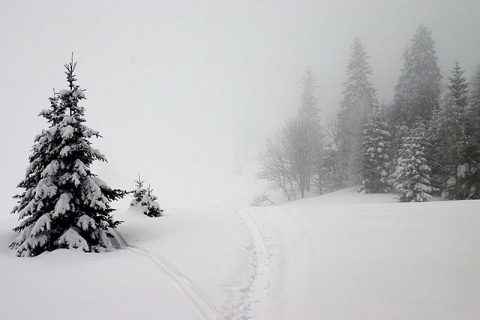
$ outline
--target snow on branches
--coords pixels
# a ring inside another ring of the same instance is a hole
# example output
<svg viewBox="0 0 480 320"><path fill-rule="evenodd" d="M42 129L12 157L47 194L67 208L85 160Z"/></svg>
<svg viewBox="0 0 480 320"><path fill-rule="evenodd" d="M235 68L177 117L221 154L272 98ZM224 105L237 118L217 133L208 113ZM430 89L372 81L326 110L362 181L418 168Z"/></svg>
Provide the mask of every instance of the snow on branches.
<svg viewBox="0 0 480 320"><path fill-rule="evenodd" d="M391 158L390 154L391 136L387 122L383 113L383 109L378 106L374 106L369 113L365 126L363 140L363 152L362 181L361 190L367 193L385 193L389 191L389 184L387 180L390 172L390 168Z"/></svg>
<svg viewBox="0 0 480 320"><path fill-rule="evenodd" d="M144 188L144 181L140 180L140 174L138 180L134 181L136 184L136 188L133 192L133 198L131 202L130 206L137 207L141 208L144 214L150 217L158 217L162 216L163 211L160 207L159 203L155 200L159 199L153 194L153 189L150 188L150 184L147 188Z"/></svg>
<svg viewBox="0 0 480 320"><path fill-rule="evenodd" d="M99 133L84 126L84 108L78 103L86 98L82 89L77 85L74 73L76 65L73 61L65 66L69 89L62 90L50 99L50 107L39 114L47 120L49 127L36 136L25 178L17 186L24 189L23 193L15 196L18 202L11 213L19 213L20 224L13 230L20 234L9 246L15 250L18 256L36 256L45 251L52 251L59 248L78 249L88 252L97 252L111 249L110 229L115 228L120 222L114 220L110 213L115 210L110 207L110 202L124 196L126 191L111 188L90 171L90 166L95 160L106 161L105 157L97 150L92 148L89 140L92 136L99 137Z"/></svg>
<svg viewBox="0 0 480 320"><path fill-rule="evenodd" d="M430 176L431 170L425 152L428 142L424 123L419 122L406 136L402 138L402 141L398 155L395 171L391 174L389 178L395 190L399 195L400 202L423 202L428 201L431 197L431 193L436 189L431 186Z"/></svg>

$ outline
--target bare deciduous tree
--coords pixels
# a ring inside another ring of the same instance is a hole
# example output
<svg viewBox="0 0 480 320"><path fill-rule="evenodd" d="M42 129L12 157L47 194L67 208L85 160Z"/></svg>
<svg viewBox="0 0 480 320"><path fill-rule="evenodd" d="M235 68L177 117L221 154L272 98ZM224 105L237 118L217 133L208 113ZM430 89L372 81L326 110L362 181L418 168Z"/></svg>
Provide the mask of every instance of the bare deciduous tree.
<svg viewBox="0 0 480 320"><path fill-rule="evenodd" d="M284 150L283 132L278 132L276 135L267 139L267 143L264 152L260 155L259 160L262 166L261 170L257 175L258 178L266 180L272 183L272 187L276 189L281 189L284 193L288 200L290 200L294 189L290 175L289 169L290 165L285 153Z"/></svg>
<svg viewBox="0 0 480 320"><path fill-rule="evenodd" d="M297 118L287 122L283 130L278 133L272 138L268 139L266 148L260 159L262 166L262 170L258 173L258 177L272 182L274 186L284 191L288 199L295 197L297 190L302 198L305 196L305 192L309 191L313 180L319 181L313 178L314 174L319 172L317 166L321 163L322 151L320 128L313 122L301 118Z"/></svg>

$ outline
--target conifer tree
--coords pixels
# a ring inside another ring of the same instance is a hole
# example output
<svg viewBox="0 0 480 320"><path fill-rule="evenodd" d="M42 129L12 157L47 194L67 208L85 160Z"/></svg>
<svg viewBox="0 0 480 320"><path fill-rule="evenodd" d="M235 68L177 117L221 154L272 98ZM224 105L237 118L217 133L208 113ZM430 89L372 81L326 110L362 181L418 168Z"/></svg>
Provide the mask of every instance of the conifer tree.
<svg viewBox="0 0 480 320"><path fill-rule="evenodd" d="M318 106L317 107L318 100L315 95L316 85L316 79L311 67L308 66L305 71L302 82L303 86L303 90L301 98L301 105L299 109L299 114L300 118L307 119L314 122L318 123L320 120L320 116Z"/></svg>
<svg viewBox="0 0 480 320"><path fill-rule="evenodd" d="M343 97L341 103L341 109L338 116L339 134L339 158L338 160L341 165L341 171L345 174L344 181L344 185L354 185L360 183L361 177L362 149L363 130L366 122L368 112L377 102L376 92L371 83L369 77L372 72L368 62L368 58L363 45L359 39L355 39L352 46L352 53L348 65L346 73L347 79L343 85Z"/></svg>
<svg viewBox="0 0 480 320"><path fill-rule="evenodd" d="M476 69L470 83L469 100L469 109L471 112L471 114L474 118L479 119L480 117L480 64ZM476 126L476 130L480 132L480 122L475 122L479 125ZM479 133L478 138L480 139L480 135ZM480 141L480 140L478 140L479 143Z"/></svg>
<svg viewBox="0 0 480 320"><path fill-rule="evenodd" d="M456 60L454 67L451 71L451 75L452 76L448 77L450 83L448 84L449 94L452 98L454 103L461 108L464 109L468 106L468 88L469 86L466 79L463 75L465 72L460 66L459 62Z"/></svg>
<svg viewBox="0 0 480 320"><path fill-rule="evenodd" d="M338 115L333 115L327 119L324 129L325 136L323 146L322 173L322 179L324 179L324 187L322 193L331 192L339 189L345 187L346 175L344 171L344 163L341 162L341 150L345 150L343 145L344 141L339 123L339 119Z"/></svg>
<svg viewBox="0 0 480 320"><path fill-rule="evenodd" d="M141 204L144 209L144 214L150 217L161 217L164 210L160 208L159 202L155 201L159 198L153 194L153 189L151 189L150 184L147 188L146 193L143 200Z"/></svg>
<svg viewBox="0 0 480 320"><path fill-rule="evenodd" d="M144 197L146 193L146 189L144 187L144 182L146 181L141 180L140 175L139 176L138 180L134 181L136 185L136 189L133 192L133 198L130 204L130 206L135 206L139 204L142 200Z"/></svg>
<svg viewBox="0 0 480 320"><path fill-rule="evenodd" d="M432 165L434 186L438 188L443 192L443 196L450 199L464 199L468 197L468 188L466 182L470 173L473 159L468 155L471 148L471 130L469 123L467 106L468 100L468 84L465 77L462 76L464 72L460 67L457 61L449 78L448 90L439 109L434 114L432 118Z"/></svg>
<svg viewBox="0 0 480 320"><path fill-rule="evenodd" d="M339 189L342 185L343 181L341 179L342 176L339 171L338 158L338 152L335 146L331 143L326 143L322 148L322 157L319 164L317 176L315 178L315 183L317 186L319 194L323 194L327 193L332 192Z"/></svg>
<svg viewBox="0 0 480 320"><path fill-rule="evenodd" d="M383 112L383 108L379 106L374 106L370 112L365 127L363 139L363 153L362 182L361 189L367 193L386 193L389 189L388 177L390 173L391 158L390 153L391 136L389 132L389 127Z"/></svg>
<svg viewBox="0 0 480 320"><path fill-rule="evenodd" d="M50 98L50 108L39 113L49 124L49 128L44 130L36 137L25 178L17 185L25 191L14 197L19 200L12 213L19 213L20 224L13 230L20 234L9 246L15 250L18 256L36 256L45 251L52 251L59 248L80 249L86 252L97 252L107 250L112 247L110 240L111 235L110 230L117 227L120 222L112 219L110 202L124 196L126 192L116 189L112 189L103 181L90 171L90 166L95 160L106 161L105 156L91 146L90 137L100 137L99 133L85 126L84 108L78 103L85 99L84 91L76 84L74 72L76 65L73 61L65 66L69 87Z"/></svg>
<svg viewBox="0 0 480 320"><path fill-rule="evenodd" d="M306 192L310 191L311 184L315 184L320 192L322 181L322 177L320 173L322 165L323 152L322 147L322 138L320 120L320 112L317 105L318 101L315 94L315 90L317 89L315 76L310 67L308 66L302 79L303 89L301 100L301 104L299 110L299 117L296 129L291 132L303 141L296 142L300 148L297 152L304 159L302 166L302 172L301 184ZM292 128L294 121L288 126ZM300 190L302 197L305 193ZM290 139L297 139L291 136Z"/></svg>
<svg viewBox="0 0 480 320"><path fill-rule="evenodd" d="M468 199L480 199L480 64L475 71L470 84L468 111L468 124L470 136L470 142L467 149L467 159L471 164L466 182L468 193Z"/></svg>
<svg viewBox="0 0 480 320"><path fill-rule="evenodd" d="M395 170L389 177L389 181L395 190L399 195L400 202L424 202L431 198L431 195L434 189L431 185L430 178L431 169L427 160L425 151L428 146L428 140L426 136L426 127L422 122L418 122L415 126L407 135L403 137L399 152Z"/></svg>
<svg viewBox="0 0 480 320"><path fill-rule="evenodd" d="M153 195L153 191L150 187L144 188L144 181L141 180L139 174L139 178L137 181L133 181L136 183L136 188L133 193L133 198L131 202L130 206L135 206L141 208L144 214L150 217L158 217L162 216L163 211L160 207L159 203L156 200L159 198Z"/></svg>
<svg viewBox="0 0 480 320"><path fill-rule="evenodd" d="M398 82L395 88L394 103L392 113L392 119L395 124L405 125L410 128L418 121L425 121L429 119L433 112L438 106L441 91L440 87L441 75L437 62L438 59L435 50L435 43L430 32L425 26L421 25L417 29L411 41L410 47L407 47L403 55L404 65Z"/></svg>

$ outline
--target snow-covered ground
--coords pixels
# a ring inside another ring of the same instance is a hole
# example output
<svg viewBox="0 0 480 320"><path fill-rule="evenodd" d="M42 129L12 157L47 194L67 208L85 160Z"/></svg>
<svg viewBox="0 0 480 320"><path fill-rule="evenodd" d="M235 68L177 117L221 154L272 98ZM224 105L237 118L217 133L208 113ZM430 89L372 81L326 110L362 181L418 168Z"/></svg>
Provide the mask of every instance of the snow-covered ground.
<svg viewBox="0 0 480 320"><path fill-rule="evenodd" d="M18 258L6 247L16 235L10 230L17 225L16 216L0 217L0 319L318 319L480 319L480 201L439 202L398 204L392 195L365 195L349 189L330 194L273 206L242 208L165 209L166 217L149 218L134 210L115 212L116 218L126 221L119 227L119 241L129 245L125 249L103 254L87 254L80 252L60 250L33 258Z"/></svg>

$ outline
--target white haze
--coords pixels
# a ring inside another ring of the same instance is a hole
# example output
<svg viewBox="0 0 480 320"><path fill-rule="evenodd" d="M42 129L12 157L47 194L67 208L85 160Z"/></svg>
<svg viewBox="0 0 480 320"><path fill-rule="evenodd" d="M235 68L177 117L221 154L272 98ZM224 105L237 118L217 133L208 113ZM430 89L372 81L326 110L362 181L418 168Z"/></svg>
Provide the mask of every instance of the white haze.
<svg viewBox="0 0 480 320"><path fill-rule="evenodd" d="M356 1L293 1L85 1L79 2L57 1L5 1L0 4L0 101L1 108L0 127L0 166L2 170L0 212L7 214L16 202L10 197L19 192L15 187L23 177L34 136L47 126L45 119L37 117L40 110L49 106L48 97L66 85L63 66L74 51L77 68L78 84L87 90L85 102L87 125L101 133L103 138L92 142L109 158L109 164L96 164L93 171L113 187L131 190L138 173L153 187L162 206L174 207L248 204L255 193L263 188L262 183L255 181L256 159L267 135L272 133L289 117L295 114L300 101L301 85L300 80L307 65L311 66L317 77L319 86L317 94L324 119L338 109L351 43L356 36L365 44L373 70L372 81L382 99L390 101L402 64L402 53L419 24L423 24L432 31L441 68L445 78L457 58L469 77L480 60L480 8L477 1Z"/></svg>

